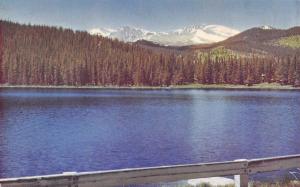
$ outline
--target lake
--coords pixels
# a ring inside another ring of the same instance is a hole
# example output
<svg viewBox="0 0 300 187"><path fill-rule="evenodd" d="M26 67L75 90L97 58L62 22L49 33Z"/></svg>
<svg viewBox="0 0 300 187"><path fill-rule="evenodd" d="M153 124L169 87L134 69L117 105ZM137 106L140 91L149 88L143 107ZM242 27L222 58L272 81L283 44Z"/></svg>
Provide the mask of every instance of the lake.
<svg viewBox="0 0 300 187"><path fill-rule="evenodd" d="M231 160L243 158L252 158L296 154L300 154L300 91L221 90L131 90L87 89L25 89L7 88L0 90L0 178L34 175L52 174L68 171L87 171L150 166Z"/></svg>

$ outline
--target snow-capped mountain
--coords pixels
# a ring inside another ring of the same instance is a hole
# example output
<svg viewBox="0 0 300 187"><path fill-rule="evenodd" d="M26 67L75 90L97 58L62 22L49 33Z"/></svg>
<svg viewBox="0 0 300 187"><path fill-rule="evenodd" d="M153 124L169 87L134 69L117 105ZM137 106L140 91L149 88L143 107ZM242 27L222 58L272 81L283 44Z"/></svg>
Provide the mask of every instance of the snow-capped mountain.
<svg viewBox="0 0 300 187"><path fill-rule="evenodd" d="M196 44L211 43L221 41L239 33L239 31L225 26L217 25L204 25L200 26L192 26L186 27L172 31L166 32L160 32L148 31L143 29L131 27L127 26L116 29L106 29L108 28L100 29L98 28L89 30L89 33L95 35L101 35L105 37L114 38L127 42L134 42L138 40L145 40L149 41L163 45L178 46L191 45Z"/></svg>

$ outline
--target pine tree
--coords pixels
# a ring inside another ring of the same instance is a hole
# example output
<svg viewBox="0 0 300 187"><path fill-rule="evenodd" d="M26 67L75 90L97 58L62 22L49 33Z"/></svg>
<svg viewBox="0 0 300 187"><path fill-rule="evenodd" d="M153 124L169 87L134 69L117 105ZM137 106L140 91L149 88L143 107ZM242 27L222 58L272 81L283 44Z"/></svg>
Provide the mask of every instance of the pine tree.
<svg viewBox="0 0 300 187"><path fill-rule="evenodd" d="M2 28L2 21L0 21L0 84L4 83L3 82L3 67L4 69L3 65L2 60L3 62L3 41L2 37L3 39Z"/></svg>
<svg viewBox="0 0 300 187"><path fill-rule="evenodd" d="M295 73L296 69L296 65L297 61L296 60L296 56L291 60L290 61L288 69L288 84L293 85L294 85L295 81L296 71Z"/></svg>
<svg viewBox="0 0 300 187"><path fill-rule="evenodd" d="M251 62L247 62L246 66L247 68L247 76L245 81L246 85L251 86L254 84L254 79L253 66Z"/></svg>
<svg viewBox="0 0 300 187"><path fill-rule="evenodd" d="M297 59L296 64L295 77L295 81L294 86L296 87L300 87L300 61L298 60Z"/></svg>

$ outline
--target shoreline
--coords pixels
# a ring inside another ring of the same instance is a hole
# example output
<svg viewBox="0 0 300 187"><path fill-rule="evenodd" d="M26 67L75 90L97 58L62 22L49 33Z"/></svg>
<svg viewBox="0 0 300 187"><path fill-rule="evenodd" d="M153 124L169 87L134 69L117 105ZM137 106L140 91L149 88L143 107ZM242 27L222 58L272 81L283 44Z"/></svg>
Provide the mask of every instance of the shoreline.
<svg viewBox="0 0 300 187"><path fill-rule="evenodd" d="M38 88L45 89L114 89L119 90L117 89L124 90L166 90L187 89L218 89L239 90L296 90L300 91L300 87L294 87L290 85L281 85L277 83L262 83L260 84L255 84L251 86L244 85L222 84L193 84L181 85L159 86L95 86L91 85L83 86L59 85L10 85L4 84L0 85L0 88L25 88L35 89L33 88L40 89Z"/></svg>

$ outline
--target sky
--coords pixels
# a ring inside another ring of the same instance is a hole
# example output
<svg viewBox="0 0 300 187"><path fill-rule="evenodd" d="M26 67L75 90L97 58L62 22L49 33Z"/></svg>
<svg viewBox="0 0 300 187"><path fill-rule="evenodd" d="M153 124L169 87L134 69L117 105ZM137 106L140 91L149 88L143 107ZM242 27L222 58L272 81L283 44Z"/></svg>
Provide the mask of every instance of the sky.
<svg viewBox="0 0 300 187"><path fill-rule="evenodd" d="M130 26L147 29L153 31L168 31L192 25L213 24L224 25L242 31L256 26L269 25L278 28L289 28L300 24L300 0L0 0L0 18L6 20L22 23L26 23L48 25L60 26L77 30L87 30L100 27L105 28L115 28L123 26Z"/></svg>

